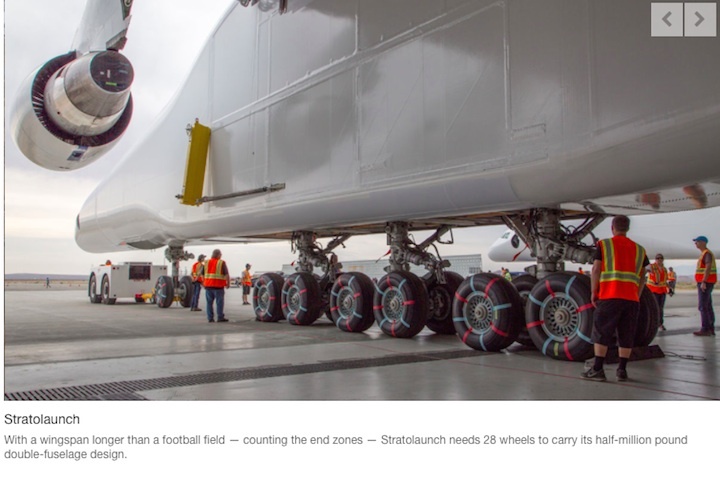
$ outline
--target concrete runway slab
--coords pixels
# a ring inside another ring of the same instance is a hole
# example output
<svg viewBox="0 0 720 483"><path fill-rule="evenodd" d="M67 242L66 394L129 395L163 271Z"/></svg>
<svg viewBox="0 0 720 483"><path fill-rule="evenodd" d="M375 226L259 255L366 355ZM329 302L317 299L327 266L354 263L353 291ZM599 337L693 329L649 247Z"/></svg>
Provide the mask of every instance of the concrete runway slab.
<svg viewBox="0 0 720 483"><path fill-rule="evenodd" d="M374 326L363 334L345 334L324 318L307 327L255 321L251 306L242 306L240 290L230 289L225 300L229 324L207 323L204 313L175 306L167 309L123 299L112 306L90 304L84 291L78 290L5 290L5 397L11 399L26 391L31 397L110 399L196 400L694 400L720 399L717 338L692 336L699 324L695 292L686 291L669 298L665 313L667 330L655 339L667 357L634 362L629 364L630 382L616 383L613 365L607 365L608 383L596 383L580 379L583 364L553 360L515 344L502 353L482 353L469 349L456 336L438 335L426 329L413 339L391 339Z"/></svg>

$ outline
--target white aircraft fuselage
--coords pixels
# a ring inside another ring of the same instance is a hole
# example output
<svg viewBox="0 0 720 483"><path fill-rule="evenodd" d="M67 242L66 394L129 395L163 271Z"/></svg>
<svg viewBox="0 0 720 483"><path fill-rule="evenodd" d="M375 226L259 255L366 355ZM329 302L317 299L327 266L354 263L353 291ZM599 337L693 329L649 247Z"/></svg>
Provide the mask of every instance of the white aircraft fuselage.
<svg viewBox="0 0 720 483"><path fill-rule="evenodd" d="M500 222L499 215L538 207L557 208L566 212L655 213L720 205L720 44L717 39L655 38L650 36L650 2L601 1L553 2L463 0L362 1L290 0L285 14L233 3L211 36L182 88L149 134L96 189L78 213L76 241L85 251L102 252L211 240L286 238L292 231L379 231L384 222L396 220L434 224L483 224ZM220 196L285 182L281 191L184 206L175 198L182 188L187 146L186 126L197 118L212 129L204 196Z"/></svg>

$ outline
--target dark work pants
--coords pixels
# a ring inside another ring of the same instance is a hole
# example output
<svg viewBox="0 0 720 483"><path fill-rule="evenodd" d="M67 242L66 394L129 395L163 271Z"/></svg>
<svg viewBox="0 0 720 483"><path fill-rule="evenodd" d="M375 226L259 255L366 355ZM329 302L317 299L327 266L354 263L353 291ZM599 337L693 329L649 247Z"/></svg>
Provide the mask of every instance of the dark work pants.
<svg viewBox="0 0 720 483"><path fill-rule="evenodd" d="M659 307L660 311L660 326L664 326L664 307L666 300L666 296L668 295L664 293L662 294L654 293L653 291L653 295Z"/></svg>
<svg viewBox="0 0 720 483"><path fill-rule="evenodd" d="M224 288L211 288L205 287L206 295L206 314L209 321L213 321L214 317L213 310L213 302L216 302L218 320L225 318L224 311L224 296L225 292Z"/></svg>
<svg viewBox="0 0 720 483"><path fill-rule="evenodd" d="M202 284L199 282L193 282L193 292L191 302L191 308L198 308L199 304L199 300L202 287Z"/></svg>
<svg viewBox="0 0 720 483"><path fill-rule="evenodd" d="M698 290L698 299L699 303L698 307L700 312L702 329L704 331L714 331L715 317L712 301L712 291L715 285L711 283L706 283L706 289L703 293L700 282L697 284Z"/></svg>

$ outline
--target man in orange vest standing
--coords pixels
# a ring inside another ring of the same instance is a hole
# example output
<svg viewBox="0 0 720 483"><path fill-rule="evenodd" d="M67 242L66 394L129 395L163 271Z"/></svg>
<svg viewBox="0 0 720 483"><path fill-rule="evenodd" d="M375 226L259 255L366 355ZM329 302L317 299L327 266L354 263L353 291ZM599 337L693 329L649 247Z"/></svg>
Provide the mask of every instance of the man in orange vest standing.
<svg viewBox="0 0 720 483"><path fill-rule="evenodd" d="M243 301L243 305L249 305L248 296L250 293L252 282L252 277L250 271L251 265L246 263L246 267L242 274L242 286L243 292L242 297Z"/></svg>
<svg viewBox="0 0 720 483"><path fill-rule="evenodd" d="M204 278L204 285L206 292L206 312L209 323L215 322L213 310L213 302L216 301L217 313L218 317L217 322L229 322L224 313L224 301L225 287L229 287L230 279L229 272L226 264L221 258L222 254L219 249L214 249L211 258L206 264L203 276Z"/></svg>
<svg viewBox="0 0 720 483"><path fill-rule="evenodd" d="M613 218L611 227L613 238L599 240L591 274L592 303L596 306L592 336L595 357L593 366L581 374L586 380L605 381L606 377L603 367L608 348L617 334L620 362L616 373L618 381L626 381L628 377L626 367L632 351L640 307L639 296L645 285L645 268L649 262L644 248L626 237L631 223L627 216L621 215Z"/></svg>
<svg viewBox="0 0 720 483"><path fill-rule="evenodd" d="M669 291L668 294L671 298L674 294L677 280L677 276L676 272L673 269L673 267L669 267L668 272L668 287Z"/></svg>
<svg viewBox="0 0 720 483"><path fill-rule="evenodd" d="M700 258L698 259L695 277L698 289L699 310L701 317L701 330L692 333L697 336L714 336L715 315L712 303L712 291L717 280L717 273L716 260L713 253L707 248L708 238L704 236L698 236L693 240L696 246L701 252Z"/></svg>
<svg viewBox="0 0 720 483"><path fill-rule="evenodd" d="M198 256L198 261L193 264L191 276L193 284L193 291L190 310L193 311L200 311L199 304L199 300L203 282L204 263L205 255L203 254Z"/></svg>
<svg viewBox="0 0 720 483"><path fill-rule="evenodd" d="M664 266L664 256L661 254L657 254L655 258L655 263L651 264L647 284L648 288L653 294L660 310L660 329L664 331L666 329L664 325L664 307L668 290L668 285L669 275L667 270Z"/></svg>

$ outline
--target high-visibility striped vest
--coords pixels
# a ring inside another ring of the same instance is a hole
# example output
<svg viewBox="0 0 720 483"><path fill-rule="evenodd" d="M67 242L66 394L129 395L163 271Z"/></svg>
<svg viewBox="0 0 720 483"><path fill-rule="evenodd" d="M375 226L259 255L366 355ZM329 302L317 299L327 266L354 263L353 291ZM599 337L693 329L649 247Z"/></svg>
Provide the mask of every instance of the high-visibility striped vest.
<svg viewBox="0 0 720 483"><path fill-rule="evenodd" d="M676 272L672 271L671 273L669 270L668 275L668 282L676 281Z"/></svg>
<svg viewBox="0 0 720 483"><path fill-rule="evenodd" d="M223 262L221 259L216 259L212 258L207 263L204 278L204 286L210 288L222 288L227 286L226 276L222 274Z"/></svg>
<svg viewBox="0 0 720 483"><path fill-rule="evenodd" d="M200 270L203 265L203 262L197 262L193 264L192 268L192 272L191 276L193 281L197 281L198 282L203 283L203 277L200 273Z"/></svg>
<svg viewBox="0 0 720 483"><path fill-rule="evenodd" d="M660 294L664 294L668 292L668 272L665 267L661 267L656 263L650 264L651 271L650 271L647 283L648 288L654 293Z"/></svg>
<svg viewBox="0 0 720 483"><path fill-rule="evenodd" d="M601 240L598 244L602 254L602 271L600 277L599 300L611 299L622 299L639 302L640 275L643 269L646 258L645 249L625 236L614 236L613 238Z"/></svg>
<svg viewBox="0 0 720 483"><path fill-rule="evenodd" d="M713 253L709 250L705 249L702 253L697 263L695 278L695 282L699 283L703 282L705 274L705 270L706 266L704 262L705 256L707 254L711 256L710 272L706 282L711 283L717 283L717 275L716 260Z"/></svg>
<svg viewBox="0 0 720 483"><path fill-rule="evenodd" d="M242 284L247 286L251 286L252 284L252 278L250 272L246 268L246 270L242 272Z"/></svg>

